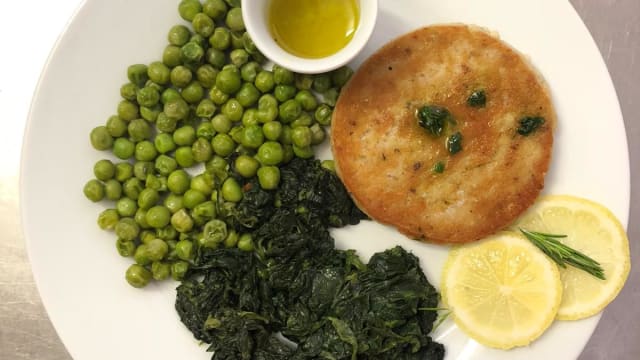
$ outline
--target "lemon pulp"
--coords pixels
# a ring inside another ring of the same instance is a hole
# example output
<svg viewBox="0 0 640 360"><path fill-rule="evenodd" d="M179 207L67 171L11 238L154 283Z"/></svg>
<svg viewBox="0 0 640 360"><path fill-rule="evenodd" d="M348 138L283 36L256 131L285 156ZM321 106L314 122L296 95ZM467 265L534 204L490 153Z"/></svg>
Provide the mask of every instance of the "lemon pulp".
<svg viewBox="0 0 640 360"><path fill-rule="evenodd" d="M468 335L477 341L487 346L504 349L527 345L542 334L554 320L562 295L560 276L555 264L533 245L517 233L504 232L496 234L478 242L458 247L451 252L446 262L442 280L442 291L443 301L453 312L454 321Z"/></svg>
<svg viewBox="0 0 640 360"><path fill-rule="evenodd" d="M294 55L306 58L321 58L335 53L347 45L353 37L359 22L359 10L357 0L272 0L269 9L269 18L270 29L275 41L286 51Z"/></svg>

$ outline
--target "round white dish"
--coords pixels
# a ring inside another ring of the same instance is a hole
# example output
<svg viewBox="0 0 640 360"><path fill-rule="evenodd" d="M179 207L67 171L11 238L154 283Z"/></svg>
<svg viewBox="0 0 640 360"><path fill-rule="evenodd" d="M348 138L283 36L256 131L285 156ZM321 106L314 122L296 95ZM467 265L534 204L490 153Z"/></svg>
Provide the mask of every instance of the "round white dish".
<svg viewBox="0 0 640 360"><path fill-rule="evenodd" d="M92 128L103 123L116 110L120 85L126 81L126 66L135 63L147 63L160 58L169 26L183 21L177 16L177 0L98 1L87 0L78 11L54 49L37 88L24 138L20 187L22 223L34 274L43 302L56 329L74 359L209 359L210 355L181 324L173 307L176 283L168 281L138 291L124 282L124 273L131 260L118 257L113 234L99 230L95 222L97 214L108 205L89 203L82 194L82 186L91 176L94 162L108 155L91 149L87 136ZM523 1L495 0L403 1L381 0L376 28L365 49L352 63L355 68L369 55L392 38L419 27L435 23L458 22L471 23L488 28L529 57L549 83L559 118L552 163L544 193L581 195L606 205L626 224L629 206L629 163L625 131L616 94L604 63L586 28L568 2L555 0ZM447 359L510 359L577 358L600 318L595 316L578 322L557 322L539 339L528 347L507 352L485 348L469 339L448 320L433 336L446 345ZM410 241L391 229L368 221L355 227L333 231L338 246L356 248L365 260L374 252L400 244L417 254L430 281L437 286L448 248ZM331 152L325 147L321 155L328 156Z"/></svg>

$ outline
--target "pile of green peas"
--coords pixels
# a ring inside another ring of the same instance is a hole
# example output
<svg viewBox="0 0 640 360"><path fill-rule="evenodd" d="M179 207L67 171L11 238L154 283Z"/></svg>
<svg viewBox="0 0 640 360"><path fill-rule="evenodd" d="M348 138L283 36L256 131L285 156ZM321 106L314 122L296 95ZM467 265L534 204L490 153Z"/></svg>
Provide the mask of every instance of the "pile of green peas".
<svg viewBox="0 0 640 360"><path fill-rule="evenodd" d="M222 219L221 210L243 200L243 184L256 177L260 186L266 190L277 189L280 179L279 167L295 157L310 158L314 156L314 146L323 142L340 89L352 75L351 68L343 67L329 73L313 75L297 74L277 65L269 69L263 66L267 60L258 50L245 30L239 0L182 0L178 6L179 16L190 24L179 24L170 28L161 61L130 65L127 70L128 81L119 88L122 99L104 125L95 127L90 134L90 141L95 150L110 151L118 160L101 159L94 164L93 172L95 177L87 182L83 190L86 197L93 202L109 200L114 206L99 213L97 223L101 229L115 231L116 249L121 256L133 258L134 262L126 271L125 278L133 287L144 287L152 280L183 279L199 248L236 247L244 251L253 251L253 240L250 233L240 233ZM204 170L192 176L198 164L204 164Z"/></svg>

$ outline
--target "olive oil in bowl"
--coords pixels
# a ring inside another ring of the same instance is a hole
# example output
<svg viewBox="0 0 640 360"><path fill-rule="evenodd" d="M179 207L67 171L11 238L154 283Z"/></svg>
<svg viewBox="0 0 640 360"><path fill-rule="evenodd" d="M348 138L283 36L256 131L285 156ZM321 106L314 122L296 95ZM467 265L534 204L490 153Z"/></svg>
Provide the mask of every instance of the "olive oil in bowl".
<svg viewBox="0 0 640 360"><path fill-rule="evenodd" d="M286 51L296 56L312 59L322 58L336 53L347 45L351 40L358 26L360 17L358 0L271 0L268 17L271 34L276 42Z"/></svg>

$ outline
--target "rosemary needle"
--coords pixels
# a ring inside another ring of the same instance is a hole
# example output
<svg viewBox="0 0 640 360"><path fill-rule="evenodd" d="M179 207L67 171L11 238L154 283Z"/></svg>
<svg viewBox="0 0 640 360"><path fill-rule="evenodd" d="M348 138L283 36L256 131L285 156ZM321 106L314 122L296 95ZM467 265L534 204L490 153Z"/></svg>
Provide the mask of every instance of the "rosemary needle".
<svg viewBox="0 0 640 360"><path fill-rule="evenodd" d="M567 237L564 235L549 234L531 231L519 228L523 235L561 267L566 268L566 264L573 266L590 274L600 279L605 280L604 270L598 262L584 254L561 243L558 239Z"/></svg>

